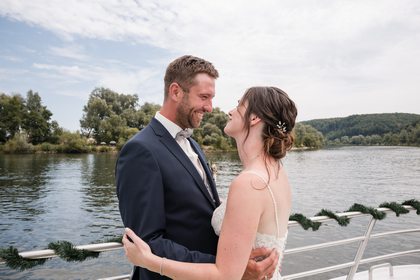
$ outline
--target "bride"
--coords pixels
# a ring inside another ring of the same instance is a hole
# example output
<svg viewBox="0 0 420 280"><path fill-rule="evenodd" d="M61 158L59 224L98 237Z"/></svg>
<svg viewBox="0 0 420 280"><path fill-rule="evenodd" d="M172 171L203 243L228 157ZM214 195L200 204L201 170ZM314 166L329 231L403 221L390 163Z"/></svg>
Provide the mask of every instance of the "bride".
<svg viewBox="0 0 420 280"><path fill-rule="evenodd" d="M173 279L241 279L246 267L250 253L253 248L263 247L272 248L279 252L279 262L273 275L266 275L264 279L281 279L279 271L287 236L287 229L291 206L291 189L284 169L281 160L292 146L294 140L292 132L297 114L297 110L294 103L284 91L274 87L254 87L247 90L239 102L238 106L229 112L229 119L224 129L225 133L235 139L243 170L232 182L230 186L227 201L221 204L213 213L212 225L219 238L216 260L216 264L191 263L181 262L159 257L152 253L149 246L131 230L127 228L123 238L124 249L127 257L134 264Z"/></svg>

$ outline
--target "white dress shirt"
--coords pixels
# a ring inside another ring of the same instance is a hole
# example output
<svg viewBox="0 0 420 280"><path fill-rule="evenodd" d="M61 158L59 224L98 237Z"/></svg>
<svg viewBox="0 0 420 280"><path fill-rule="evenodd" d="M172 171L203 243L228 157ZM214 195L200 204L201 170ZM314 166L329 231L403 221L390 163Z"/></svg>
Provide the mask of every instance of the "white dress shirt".
<svg viewBox="0 0 420 280"><path fill-rule="evenodd" d="M164 126L179 145L191 161L193 163L202 179L210 195L214 200L213 195L210 189L208 179L206 175L203 167L197 155L191 146L190 142L184 137L177 137L178 132L182 131L183 129L162 115L161 115L159 111L155 113L155 118Z"/></svg>

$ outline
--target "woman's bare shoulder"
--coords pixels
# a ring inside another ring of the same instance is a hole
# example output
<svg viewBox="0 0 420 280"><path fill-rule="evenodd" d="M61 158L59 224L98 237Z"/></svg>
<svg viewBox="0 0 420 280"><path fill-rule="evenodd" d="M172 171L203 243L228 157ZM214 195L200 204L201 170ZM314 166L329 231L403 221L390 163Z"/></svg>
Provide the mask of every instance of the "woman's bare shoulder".
<svg viewBox="0 0 420 280"><path fill-rule="evenodd" d="M253 193L258 192L263 189L266 188L267 184L262 177L250 172L242 172L236 177L235 177L230 186L231 190L235 191L236 189L240 189L241 192L246 192Z"/></svg>

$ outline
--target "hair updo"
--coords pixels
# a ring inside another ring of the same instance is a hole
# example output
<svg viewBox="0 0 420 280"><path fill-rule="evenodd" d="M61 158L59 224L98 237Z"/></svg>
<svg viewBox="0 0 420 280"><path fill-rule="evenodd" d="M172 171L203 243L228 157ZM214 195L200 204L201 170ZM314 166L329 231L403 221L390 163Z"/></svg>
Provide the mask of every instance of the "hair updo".
<svg viewBox="0 0 420 280"><path fill-rule="evenodd" d="M264 126L262 134L265 154L277 160L279 160L285 157L287 151L292 148L294 140L294 136L292 133L297 115L297 109L294 103L285 92L278 88L274 87L252 87L247 90L241 100L242 104L246 102L248 103L244 116L245 127L249 134L251 114L254 114L264 122Z"/></svg>

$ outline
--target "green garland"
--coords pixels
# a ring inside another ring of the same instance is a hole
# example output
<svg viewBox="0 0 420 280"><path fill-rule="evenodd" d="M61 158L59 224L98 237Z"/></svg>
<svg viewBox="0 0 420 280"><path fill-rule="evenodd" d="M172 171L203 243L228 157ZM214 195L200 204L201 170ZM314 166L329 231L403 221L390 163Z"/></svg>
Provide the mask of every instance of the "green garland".
<svg viewBox="0 0 420 280"><path fill-rule="evenodd" d="M69 262L72 261L83 261L89 258L97 258L100 254L100 252L96 252L85 250L75 248L73 244L67 241L58 241L56 242L52 242L48 244L48 248L54 251L56 255L65 260ZM24 258L20 256L17 249L12 246L6 249L0 249L0 258L4 260L9 268L21 270L22 271L45 263L50 258L38 259L34 259ZM104 243L113 242L122 243L122 236L118 237L114 237L99 243Z"/></svg>
<svg viewBox="0 0 420 280"><path fill-rule="evenodd" d="M401 204L394 202L386 202L381 204L380 203L379 207L383 207L391 209L396 215L398 218L400 215L401 214L405 214L409 213L409 210L408 210Z"/></svg>
<svg viewBox="0 0 420 280"><path fill-rule="evenodd" d="M364 214L368 214L372 215L373 218L377 220L381 220L385 218L386 217L386 213L379 211L371 207L367 207L361 204L355 203L346 211L344 212L360 212Z"/></svg>
<svg viewBox="0 0 420 280"><path fill-rule="evenodd" d="M408 200L402 203L402 205L411 206L417 210L416 213L418 215L420 215L420 202L414 199L410 199L412 200Z"/></svg>
<svg viewBox="0 0 420 280"><path fill-rule="evenodd" d="M86 250L82 250L74 248L73 244L67 241L56 241L58 242L53 242L49 243L48 248L49 249L54 250L57 255L61 258L69 262L72 261L83 261L88 258L96 258L99 256L99 252L94 252Z"/></svg>
<svg viewBox="0 0 420 280"><path fill-rule="evenodd" d="M95 258L99 256L100 252L95 252L77 249L69 241L57 241L49 244L48 248L52 250L61 258L67 261L83 261L88 258ZM40 259L28 259L20 256L17 249L12 246L6 249L0 249L0 258L4 260L9 268L23 270L29 269L38 265L44 264L48 258ZM387 202L383 203L378 206L388 208L395 212L397 216L410 212L402 206L411 206L417 210L416 214L420 216L420 201L412 199L399 204L395 202ZM386 216L386 214L371 207L367 207L361 204L354 203L346 212L361 212L365 214L371 214L374 219L383 220ZM288 220L298 222L306 231L310 228L314 231L318 230L322 223L320 222L315 222L299 213L291 214ZM323 209L315 215L318 216L326 216L336 220L340 226L347 226L350 220L347 216L339 217L330 210ZM113 242L122 243L122 236L114 237L100 243L104 243Z"/></svg>
<svg viewBox="0 0 420 280"><path fill-rule="evenodd" d="M336 215L336 214L329 210L323 209L320 212L315 215L316 216L326 216L331 218L337 221L340 226L347 226L350 222L350 218L346 217L347 216L340 217Z"/></svg>
<svg viewBox="0 0 420 280"><path fill-rule="evenodd" d="M9 268L21 270L22 271L45 263L47 259L27 259L20 256L17 249L12 246L8 247L10 248L4 249L0 249L0 257L5 260L6 264Z"/></svg>
<svg viewBox="0 0 420 280"><path fill-rule="evenodd" d="M290 221L296 221L306 230L310 228L314 231L318 230L321 224L320 222L314 222L306 217L302 214L298 213L297 213L290 215L289 220Z"/></svg>

